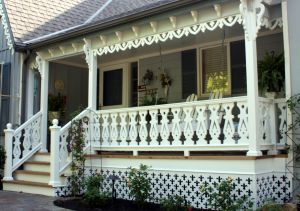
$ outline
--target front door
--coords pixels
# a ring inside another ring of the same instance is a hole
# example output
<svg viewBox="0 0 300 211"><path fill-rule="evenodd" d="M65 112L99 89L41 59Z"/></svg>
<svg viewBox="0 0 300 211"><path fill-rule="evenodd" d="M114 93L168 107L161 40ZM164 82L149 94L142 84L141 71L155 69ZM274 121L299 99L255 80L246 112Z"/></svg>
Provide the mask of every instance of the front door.
<svg viewBox="0 0 300 211"><path fill-rule="evenodd" d="M101 68L100 83L100 105L101 109L109 109L127 107L128 105L128 70L128 65L115 65L117 66L112 66L104 68Z"/></svg>

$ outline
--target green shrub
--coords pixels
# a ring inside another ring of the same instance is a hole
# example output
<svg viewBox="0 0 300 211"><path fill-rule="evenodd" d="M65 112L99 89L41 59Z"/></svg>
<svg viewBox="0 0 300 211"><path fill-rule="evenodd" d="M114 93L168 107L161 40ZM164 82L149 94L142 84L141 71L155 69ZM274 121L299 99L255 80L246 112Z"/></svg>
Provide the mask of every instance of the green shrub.
<svg viewBox="0 0 300 211"><path fill-rule="evenodd" d="M283 210L283 206L279 204L273 200L271 199L269 199L265 201L263 206L260 208L256 210L258 211L281 211Z"/></svg>
<svg viewBox="0 0 300 211"><path fill-rule="evenodd" d="M130 167L129 175L127 180L127 184L129 188L130 192L129 191L129 196L133 197L138 204L144 204L149 197L150 196L151 186L150 180L147 178L149 167L149 166L141 164L139 169L133 168Z"/></svg>
<svg viewBox="0 0 300 211"><path fill-rule="evenodd" d="M242 209L245 204L250 211L253 205L253 202L247 198L242 197L242 198L234 200L232 196L232 192L234 189L233 183L233 179L229 177L224 180L220 182L221 183L214 186L215 187L209 186L201 186L200 190L204 195L208 196L208 200L209 208L216 210L229 211L236 211Z"/></svg>
<svg viewBox="0 0 300 211"><path fill-rule="evenodd" d="M85 183L86 189L86 191L83 196L83 201L90 206L94 207L97 206L104 206L107 202L109 198L108 194L101 191L101 187L102 185L103 179L102 175L98 174L94 174L96 175L92 175L86 179Z"/></svg>
<svg viewBox="0 0 300 211"><path fill-rule="evenodd" d="M176 196L170 196L169 198L165 198L161 200L162 207L163 207L165 211L186 211L187 209L187 205L185 203L185 199L182 197L178 195L174 195Z"/></svg>
<svg viewBox="0 0 300 211"><path fill-rule="evenodd" d="M5 151L4 146L0 145L0 169L4 169L5 159L6 159L6 155Z"/></svg>

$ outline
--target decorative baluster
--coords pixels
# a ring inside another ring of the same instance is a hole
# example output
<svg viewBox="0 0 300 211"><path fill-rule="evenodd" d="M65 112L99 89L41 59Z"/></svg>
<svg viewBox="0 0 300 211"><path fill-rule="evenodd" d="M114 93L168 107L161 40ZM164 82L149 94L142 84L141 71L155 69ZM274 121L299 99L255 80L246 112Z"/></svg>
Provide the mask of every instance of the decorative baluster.
<svg viewBox="0 0 300 211"><path fill-rule="evenodd" d="M60 160L60 169L61 169L66 165L69 153L68 150L68 145L67 140L68 134L68 130L62 134L60 138L59 154Z"/></svg>
<svg viewBox="0 0 300 211"><path fill-rule="evenodd" d="M20 139L22 134L21 133L23 132L21 132L15 135L15 139L13 147L13 157L14 157L13 161L13 165L14 165L20 160L21 152L21 143Z"/></svg>
<svg viewBox="0 0 300 211"><path fill-rule="evenodd" d="M264 112L265 110L264 117L264 125L266 137L265 138L266 143L271 143L271 131L270 126L271 128L270 123L270 104L264 103Z"/></svg>
<svg viewBox="0 0 300 211"><path fill-rule="evenodd" d="M30 141L31 134L30 136L31 127L27 127L24 129L23 142L23 153L22 157L23 157L29 153L31 148L31 139Z"/></svg>
<svg viewBox="0 0 300 211"><path fill-rule="evenodd" d="M83 117L82 120L79 121L82 121L82 125L84 132L85 146L88 146L91 142L91 138L90 129L89 125L90 121L88 117Z"/></svg>
<svg viewBox="0 0 300 211"><path fill-rule="evenodd" d="M139 134L140 141L139 145L141 146L145 146L148 145L147 138L148 137L147 124L146 118L148 113L148 111L139 111L140 122L138 123L140 123Z"/></svg>
<svg viewBox="0 0 300 211"><path fill-rule="evenodd" d="M100 119L99 115L95 114L92 114L92 116L93 122L90 122L90 127L92 128L91 133L93 144L96 145L97 143L101 144L99 143L100 139Z"/></svg>
<svg viewBox="0 0 300 211"><path fill-rule="evenodd" d="M183 108L184 118L184 123L185 123L183 132L185 139L183 145L193 145L194 143L194 141L192 139L194 134L193 121L193 120L194 108L191 106L187 107L185 107Z"/></svg>
<svg viewBox="0 0 300 211"><path fill-rule="evenodd" d="M225 110L225 114L224 117L225 121L223 129L223 133L225 137L224 138L224 144L230 145L235 144L235 140L233 138L235 133L235 129L234 125L233 120L232 110L234 106L234 103L226 103L228 104L223 104L222 108Z"/></svg>
<svg viewBox="0 0 300 211"><path fill-rule="evenodd" d="M206 135L207 137L207 127L208 121L207 123L208 113L207 107L206 105L204 106L198 106L196 107L197 117L197 122L196 135L198 136L199 140L198 139L198 144L207 144Z"/></svg>
<svg viewBox="0 0 300 211"><path fill-rule="evenodd" d="M170 133L169 129L169 125L168 122L169 124L168 116L169 110L168 108L166 109L160 109L160 113L162 118L161 123L160 131L160 135L162 139L161 143L159 144L162 145L170 145L170 143L168 139L169 139Z"/></svg>
<svg viewBox="0 0 300 211"><path fill-rule="evenodd" d="M120 132L120 145L124 145L122 146L128 145L127 140L128 134L127 119L127 112L123 112L119 114L119 115L121 119L120 127L121 125Z"/></svg>
<svg viewBox="0 0 300 211"><path fill-rule="evenodd" d="M129 125L129 143L127 144L131 145L135 145L136 147L137 143L137 138L138 134L137 129L137 120L136 122L137 112L135 111L131 111L133 112L129 112L129 116L130 120Z"/></svg>
<svg viewBox="0 0 300 211"><path fill-rule="evenodd" d="M216 104L212 104L214 105L209 105L209 109L211 113L210 116L210 123L209 132L212 139L210 140L210 144L220 144L220 142L219 137L221 132L220 123L220 105Z"/></svg>
<svg viewBox="0 0 300 211"><path fill-rule="evenodd" d="M240 111L240 114L238 115L239 121L238 128L238 132L239 138L240 136L239 142L245 143L249 143L249 139L248 124L248 119L247 106L246 102L238 102L237 105Z"/></svg>
<svg viewBox="0 0 300 211"><path fill-rule="evenodd" d="M259 121L260 126L259 135L260 139L260 143L262 144L266 142L265 138L267 134L266 135L265 120L264 104L261 101L259 104L259 110L260 118L259 116L260 122Z"/></svg>
<svg viewBox="0 0 300 211"><path fill-rule="evenodd" d="M41 132L40 124L41 118L37 118L39 119L35 120L32 128L32 135L31 133L32 141L32 147L33 147L37 146L40 142L41 137L40 133L41 135L40 130Z"/></svg>
<svg viewBox="0 0 300 211"><path fill-rule="evenodd" d="M149 113L151 117L150 126L150 130L149 134L151 141L150 139L149 145L155 145L157 144L156 140L157 142L158 134L159 134L158 131L157 125L158 127L158 122L157 117L158 113L157 109L151 109L153 110L149 110Z"/></svg>
<svg viewBox="0 0 300 211"><path fill-rule="evenodd" d="M109 141L110 136L109 129L109 121L108 123L109 114L102 114L102 121L103 119L102 128L102 143L103 141L102 145L105 146L109 146L111 143L110 139Z"/></svg>
<svg viewBox="0 0 300 211"><path fill-rule="evenodd" d="M280 103L279 102L278 107L280 111L279 120L280 120L279 129L280 136L279 143L281 144L285 144L287 140L286 139L286 135L284 134L287 130L287 108L286 103Z"/></svg>
<svg viewBox="0 0 300 211"><path fill-rule="evenodd" d="M119 132L118 131L118 125L117 120L118 114L116 111L115 113L111 113L110 115L111 119L110 132L111 145L116 146L118 145Z"/></svg>
<svg viewBox="0 0 300 211"><path fill-rule="evenodd" d="M180 121L181 108L172 108L172 110L171 110L173 115L172 126L171 130L172 134L172 136L174 140L171 145L178 146L182 145L180 138L182 134L182 130L180 122L181 120Z"/></svg>

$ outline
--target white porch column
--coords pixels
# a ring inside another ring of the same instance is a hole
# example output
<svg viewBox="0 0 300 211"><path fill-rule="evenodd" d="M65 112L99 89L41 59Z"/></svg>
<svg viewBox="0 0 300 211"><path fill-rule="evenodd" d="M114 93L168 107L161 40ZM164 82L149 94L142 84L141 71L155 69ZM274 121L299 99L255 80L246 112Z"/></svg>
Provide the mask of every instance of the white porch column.
<svg viewBox="0 0 300 211"><path fill-rule="evenodd" d="M91 45L91 41L89 40L83 40L85 41L84 50L86 57L86 61L88 65L89 71L88 91L88 107L95 110L97 109L97 85L97 56L92 53Z"/></svg>
<svg viewBox="0 0 300 211"><path fill-rule="evenodd" d="M38 66L39 71L41 76L41 92L40 105L40 109L42 113L41 128L41 140L42 146L41 151L43 152L47 152L47 139L48 123L47 125L48 117L48 90L49 70L49 62L45 60L38 56L37 55L36 59Z"/></svg>
<svg viewBox="0 0 300 211"><path fill-rule="evenodd" d="M243 22L245 34L245 40L246 62L247 89L248 103L248 120L249 142L249 150L247 153L248 156L261 156L262 154L260 147L260 126L258 91L258 84L257 61L257 51L256 40L257 34L261 26L262 22L262 17L265 11L265 7L262 3L262 0L241 0L240 7L240 11L243 16L244 22Z"/></svg>
<svg viewBox="0 0 300 211"><path fill-rule="evenodd" d="M26 89L27 94L26 107L27 114L26 118L28 119L33 116L33 110L34 92L34 70L30 68L29 68L27 76L27 91Z"/></svg>

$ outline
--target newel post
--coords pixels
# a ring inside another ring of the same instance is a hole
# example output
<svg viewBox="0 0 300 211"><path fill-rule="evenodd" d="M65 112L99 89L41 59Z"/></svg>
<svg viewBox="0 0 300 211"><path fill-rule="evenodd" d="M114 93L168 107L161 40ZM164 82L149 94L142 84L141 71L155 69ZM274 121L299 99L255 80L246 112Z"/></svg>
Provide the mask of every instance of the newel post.
<svg viewBox="0 0 300 211"><path fill-rule="evenodd" d="M250 1L246 0L241 0L240 7L240 11L243 17L243 24L245 36L246 65L247 87L248 120L249 142L249 149L247 153L248 156L261 156L262 154L261 150L260 129L259 100L258 89L257 56L257 47L256 40L257 34L262 25L263 17L265 10L265 6L262 4L262 0L254 0Z"/></svg>
<svg viewBox="0 0 300 211"><path fill-rule="evenodd" d="M51 145L50 164L50 178L49 185L51 185L54 187L60 185L60 177L59 172L60 168L59 163L59 157L60 137L60 131L61 127L59 126L58 125L58 120L56 119L55 118L52 122L52 124L54 125L50 126L51 136Z"/></svg>
<svg viewBox="0 0 300 211"><path fill-rule="evenodd" d="M8 123L7 125L7 129L4 130L5 136L5 145L6 157L4 171L4 176L3 180L8 181L13 180L12 174L13 160L13 139L14 131L12 128L12 124Z"/></svg>

